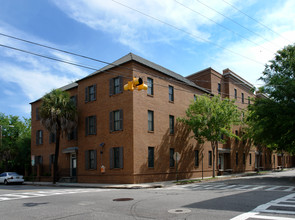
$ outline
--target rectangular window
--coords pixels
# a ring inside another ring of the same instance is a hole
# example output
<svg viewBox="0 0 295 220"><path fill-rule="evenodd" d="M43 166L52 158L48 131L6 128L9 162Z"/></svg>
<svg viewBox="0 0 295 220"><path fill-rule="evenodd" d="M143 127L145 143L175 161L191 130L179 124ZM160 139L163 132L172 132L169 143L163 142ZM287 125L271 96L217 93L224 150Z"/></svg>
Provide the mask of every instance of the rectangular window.
<svg viewBox="0 0 295 220"><path fill-rule="evenodd" d="M148 110L148 131L154 131L154 112L150 110Z"/></svg>
<svg viewBox="0 0 295 220"><path fill-rule="evenodd" d="M41 156L35 156L35 164L38 165L42 165L43 163L43 157Z"/></svg>
<svg viewBox="0 0 295 220"><path fill-rule="evenodd" d="M54 132L50 132L49 139L49 144L57 142L56 141L56 134Z"/></svg>
<svg viewBox="0 0 295 220"><path fill-rule="evenodd" d="M208 153L209 159L208 157L209 166L212 166L212 151L209 151L209 155Z"/></svg>
<svg viewBox="0 0 295 220"><path fill-rule="evenodd" d="M77 128L75 128L72 132L68 134L68 138L69 142L71 140L77 140L78 135L77 132Z"/></svg>
<svg viewBox="0 0 295 220"><path fill-rule="evenodd" d="M174 134L174 116L170 115L169 116L169 122L170 134Z"/></svg>
<svg viewBox="0 0 295 220"><path fill-rule="evenodd" d="M253 154L249 153L249 163L251 166L252 162L252 155Z"/></svg>
<svg viewBox="0 0 295 220"><path fill-rule="evenodd" d="M245 153L243 153L243 165L247 164L246 163Z"/></svg>
<svg viewBox="0 0 295 220"><path fill-rule="evenodd" d="M37 106L36 111L36 120L40 120L39 112L39 108Z"/></svg>
<svg viewBox="0 0 295 220"><path fill-rule="evenodd" d="M218 94L221 94L221 85L222 84L218 83Z"/></svg>
<svg viewBox="0 0 295 220"><path fill-rule="evenodd" d="M244 102L244 93L241 93L241 98L243 104Z"/></svg>
<svg viewBox="0 0 295 220"><path fill-rule="evenodd" d="M123 92L123 82L122 77L119 76L119 77L114 78L110 79L110 96L113 95L118 94Z"/></svg>
<svg viewBox="0 0 295 220"><path fill-rule="evenodd" d="M252 104L251 103L250 96L248 96L248 105Z"/></svg>
<svg viewBox="0 0 295 220"><path fill-rule="evenodd" d="M38 130L36 133L36 145L40 145L43 144L43 130Z"/></svg>
<svg viewBox="0 0 295 220"><path fill-rule="evenodd" d="M273 162L275 165L275 155L273 155Z"/></svg>
<svg viewBox="0 0 295 220"><path fill-rule="evenodd" d="M147 94L152 96L153 95L154 95L153 83L153 79L151 78L147 78L147 83L148 87Z"/></svg>
<svg viewBox="0 0 295 220"><path fill-rule="evenodd" d="M235 135L238 136L238 130L235 130ZM235 141L237 144L238 142L238 138L236 136Z"/></svg>
<svg viewBox="0 0 295 220"><path fill-rule="evenodd" d="M154 168L154 147L148 147L148 167L150 168Z"/></svg>
<svg viewBox="0 0 295 220"><path fill-rule="evenodd" d="M85 130L86 136L89 135L95 135L96 133L96 116L88 116L90 117L86 117L86 123Z"/></svg>
<svg viewBox="0 0 295 220"><path fill-rule="evenodd" d="M89 102L97 100L96 99L96 84L89 86L85 88L85 102Z"/></svg>
<svg viewBox="0 0 295 220"><path fill-rule="evenodd" d="M238 152L236 152L236 165L238 165Z"/></svg>
<svg viewBox="0 0 295 220"><path fill-rule="evenodd" d="M170 167L174 167L175 165L175 161L173 157L174 155L174 148L170 148Z"/></svg>
<svg viewBox="0 0 295 220"><path fill-rule="evenodd" d="M95 150L86 150L85 153L85 169L88 170L96 170L97 168L97 151Z"/></svg>
<svg viewBox="0 0 295 220"><path fill-rule="evenodd" d="M110 149L110 167L111 169L118 168L123 168L123 147L114 147Z"/></svg>
<svg viewBox="0 0 295 220"><path fill-rule="evenodd" d="M199 165L199 151L197 150L195 150L195 166L198 167Z"/></svg>
<svg viewBox="0 0 295 220"><path fill-rule="evenodd" d="M110 112L110 132L117 131L122 131L123 129L123 110L118 110Z"/></svg>
<svg viewBox="0 0 295 220"><path fill-rule="evenodd" d="M234 98L237 99L237 89L234 89Z"/></svg>
<svg viewBox="0 0 295 220"><path fill-rule="evenodd" d="M75 106L77 107L77 95L73 96L72 97L71 95L70 100L74 105Z"/></svg>
<svg viewBox="0 0 295 220"><path fill-rule="evenodd" d="M169 86L169 100L170 102L174 102L174 87L173 86Z"/></svg>

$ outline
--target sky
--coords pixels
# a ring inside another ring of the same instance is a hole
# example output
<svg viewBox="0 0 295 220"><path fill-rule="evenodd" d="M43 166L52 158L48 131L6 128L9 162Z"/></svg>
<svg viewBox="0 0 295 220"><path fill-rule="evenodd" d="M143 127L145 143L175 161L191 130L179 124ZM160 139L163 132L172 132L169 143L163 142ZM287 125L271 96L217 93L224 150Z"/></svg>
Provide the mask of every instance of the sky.
<svg viewBox="0 0 295 220"><path fill-rule="evenodd" d="M42 0L10 1L1 1L0 14L0 112L9 115L14 115L27 118L31 117L31 107L29 103L38 99L53 89L61 87L86 76L107 64L86 59L39 46L15 39L17 38L71 52L110 63L131 52L179 74L185 77L206 68L211 67L220 73L227 67L258 88L264 83L258 80L269 60L273 59L276 51L290 44L294 44L295 34L295 0L289 0L160 0ZM19 51L14 49L18 49L93 68L89 69L55 61Z"/></svg>

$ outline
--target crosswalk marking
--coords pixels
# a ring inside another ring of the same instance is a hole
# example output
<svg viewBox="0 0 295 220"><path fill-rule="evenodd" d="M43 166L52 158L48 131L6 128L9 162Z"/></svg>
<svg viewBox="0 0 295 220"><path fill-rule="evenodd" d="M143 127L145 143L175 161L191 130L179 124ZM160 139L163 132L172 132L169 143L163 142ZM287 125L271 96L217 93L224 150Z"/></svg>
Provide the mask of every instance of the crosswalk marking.
<svg viewBox="0 0 295 220"><path fill-rule="evenodd" d="M271 201L265 204L263 204L257 207L251 211L247 213L244 213L231 219L232 220L237 220L258 219L279 220L290 220L295 218L283 217L278 215L294 215L295 211L286 211L279 209L275 208L278 207L295 208L295 204L291 204L295 202L295 201L293 201L295 198L295 193L283 197L272 201ZM266 215L263 214L265 213L272 214L272 216ZM284 204L286 203L291 203L289 204Z"/></svg>
<svg viewBox="0 0 295 220"><path fill-rule="evenodd" d="M80 193L93 192L97 192L108 191L111 189L94 189L88 188L90 189L72 189L56 190L40 191L32 192L14 193L4 194L0 195L0 202L5 201L20 199L24 199L31 198L49 196L59 195L72 194Z"/></svg>
<svg viewBox="0 0 295 220"><path fill-rule="evenodd" d="M247 191L258 190L258 189L268 191L280 191L291 192L295 192L295 187L291 186L284 186L264 185L246 185L226 184L189 184L187 185L179 185L168 187L162 189L174 189L179 190L183 189L190 190L236 190L243 190Z"/></svg>

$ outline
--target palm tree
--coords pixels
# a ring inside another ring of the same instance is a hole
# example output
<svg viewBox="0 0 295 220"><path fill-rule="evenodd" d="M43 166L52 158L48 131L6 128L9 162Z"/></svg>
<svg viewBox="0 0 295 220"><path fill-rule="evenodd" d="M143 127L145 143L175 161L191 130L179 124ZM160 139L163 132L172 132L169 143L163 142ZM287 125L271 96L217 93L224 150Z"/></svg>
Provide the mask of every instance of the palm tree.
<svg viewBox="0 0 295 220"><path fill-rule="evenodd" d="M50 132L56 133L55 151L55 155L53 173L54 171L53 180L54 185L57 181L58 161L60 140L60 136L64 133L67 134L71 132L77 125L77 110L75 104L71 101L69 93L58 89L53 90L42 98L42 103L39 111L42 125Z"/></svg>

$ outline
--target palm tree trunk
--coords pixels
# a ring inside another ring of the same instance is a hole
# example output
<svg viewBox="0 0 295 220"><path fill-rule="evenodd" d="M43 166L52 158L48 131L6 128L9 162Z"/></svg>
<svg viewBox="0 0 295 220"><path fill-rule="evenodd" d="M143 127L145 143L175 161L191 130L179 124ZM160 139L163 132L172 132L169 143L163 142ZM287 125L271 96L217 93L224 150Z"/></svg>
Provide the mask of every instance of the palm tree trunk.
<svg viewBox="0 0 295 220"><path fill-rule="evenodd" d="M60 137L60 130L58 127L56 130L56 143L55 152L54 163L54 167L53 171L54 169L53 180L53 184L55 184L57 182L58 178L58 161L59 153Z"/></svg>

